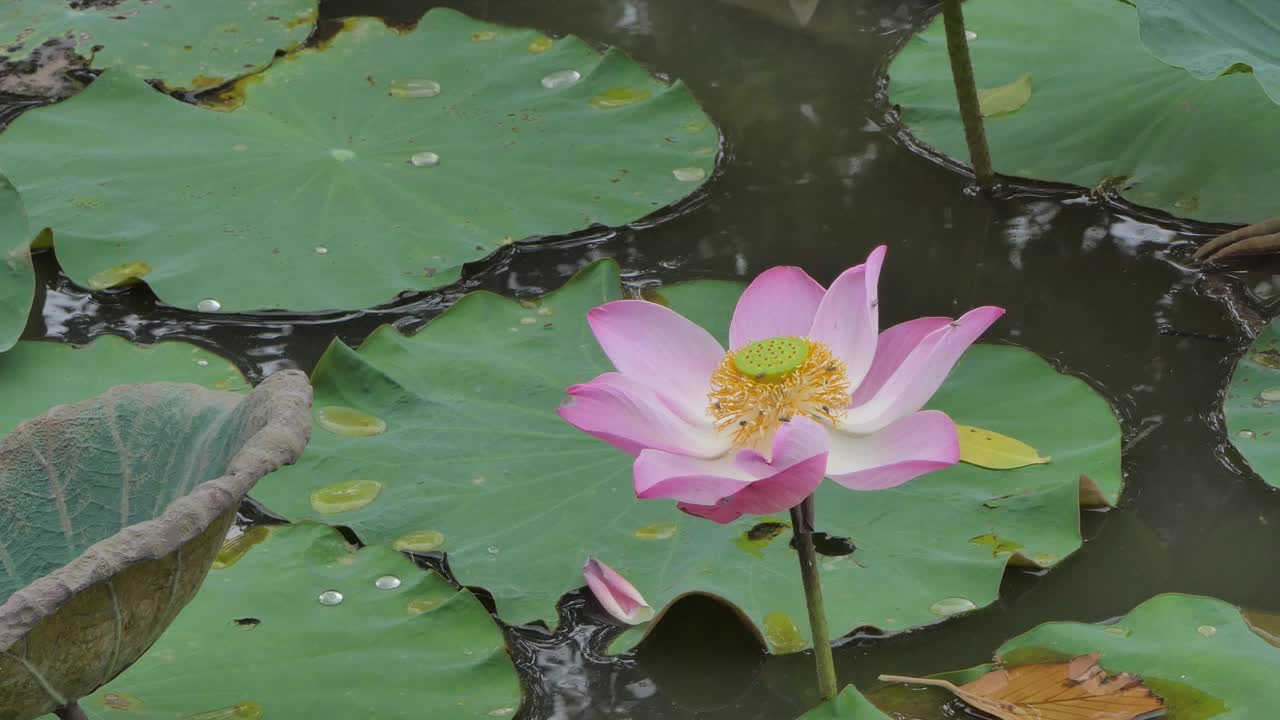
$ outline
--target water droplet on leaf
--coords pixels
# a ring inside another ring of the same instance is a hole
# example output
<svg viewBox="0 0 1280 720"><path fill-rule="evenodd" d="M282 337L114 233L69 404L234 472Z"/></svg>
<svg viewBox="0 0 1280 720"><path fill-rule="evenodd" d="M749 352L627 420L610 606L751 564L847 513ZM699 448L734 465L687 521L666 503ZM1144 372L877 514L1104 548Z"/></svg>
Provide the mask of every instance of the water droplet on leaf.
<svg viewBox="0 0 1280 720"><path fill-rule="evenodd" d="M966 40L973 41L978 38L978 34L972 31L966 30L965 35Z"/></svg>
<svg viewBox="0 0 1280 720"><path fill-rule="evenodd" d="M704 169L699 167L685 167L672 170L673 176L678 180L684 182L690 182L699 181L705 178L706 174Z"/></svg>
<svg viewBox="0 0 1280 720"><path fill-rule="evenodd" d="M248 150L248 145L241 143L236 144L232 145L232 150L236 152L244 152Z"/></svg>
<svg viewBox="0 0 1280 720"><path fill-rule="evenodd" d="M209 366L209 361L205 359L199 359L195 361L198 366L205 367Z"/></svg>
<svg viewBox="0 0 1280 720"><path fill-rule="evenodd" d="M375 587L382 590L393 590L399 588L401 584L400 578L390 575L386 575L376 579L375 583Z"/></svg>
<svg viewBox="0 0 1280 720"><path fill-rule="evenodd" d="M1215 626L1207 625L1202 625L1197 628L1197 633L1206 638L1211 638L1215 636L1217 632L1217 628Z"/></svg>
<svg viewBox="0 0 1280 720"><path fill-rule="evenodd" d="M381 419L350 407L342 406L326 406L316 411L316 422L323 428L336 434L357 437L365 437L377 435L383 433L387 428L386 422Z"/></svg>
<svg viewBox="0 0 1280 720"><path fill-rule="evenodd" d="M316 254L327 254L329 251L327 247L323 246L315 246L314 250Z"/></svg>
<svg viewBox="0 0 1280 720"><path fill-rule="evenodd" d="M1105 628L1104 632L1121 637L1128 637L1133 633L1130 629L1119 626L1113 625Z"/></svg>
<svg viewBox="0 0 1280 720"><path fill-rule="evenodd" d="M1251 440L1256 438L1256 434L1253 430L1244 429L1237 432L1237 437L1244 439Z"/></svg>
<svg viewBox="0 0 1280 720"><path fill-rule="evenodd" d="M950 598L945 598L934 603L930 606L929 611L933 614L945 617L971 611L977 608L976 604L970 600L960 597L954 597Z"/></svg>
<svg viewBox="0 0 1280 720"><path fill-rule="evenodd" d="M330 150L331 156L336 160L342 162L350 161L356 158L356 153L348 149L334 149Z"/></svg>
<svg viewBox="0 0 1280 720"><path fill-rule="evenodd" d="M445 540L444 534L435 530L420 530L405 534L394 541L393 546L396 550L422 553L432 551L444 544Z"/></svg>
<svg viewBox="0 0 1280 720"><path fill-rule="evenodd" d="M1261 399L1270 402L1276 402L1280 401L1280 387L1274 387L1263 390L1260 394Z"/></svg>
<svg viewBox="0 0 1280 720"><path fill-rule="evenodd" d="M553 72L545 76L541 79L541 83L544 88L551 89L566 87L577 83L581 78L581 74L575 70L569 69Z"/></svg>
<svg viewBox="0 0 1280 720"><path fill-rule="evenodd" d="M323 605L330 606L334 606L339 604L343 601L344 597L341 593L335 590L328 590L321 593L318 597L319 602Z"/></svg>
<svg viewBox="0 0 1280 720"><path fill-rule="evenodd" d="M492 555L497 555L500 551L499 547L494 546L490 546L487 548L487 552Z"/></svg>
<svg viewBox="0 0 1280 720"><path fill-rule="evenodd" d="M196 308L199 312L208 313L218 312L221 308L221 304L217 299L207 298L197 302Z"/></svg>
<svg viewBox="0 0 1280 720"><path fill-rule="evenodd" d="M316 512L324 514L334 514L348 512L365 507L376 499L382 488L382 483L371 480L350 480L315 489L310 495L310 504Z"/></svg>
<svg viewBox="0 0 1280 720"><path fill-rule="evenodd" d="M440 84L434 80L424 79L402 79L390 81L388 92L391 96L399 98L425 98L434 97L440 94L441 90Z"/></svg>
<svg viewBox="0 0 1280 720"><path fill-rule="evenodd" d="M409 161L414 167L433 167L439 164L440 159L437 153L427 151L412 154Z"/></svg>
<svg viewBox="0 0 1280 720"><path fill-rule="evenodd" d="M492 40L498 36L496 32L489 30L482 31L478 31L472 34L471 39L477 42L483 42Z"/></svg>

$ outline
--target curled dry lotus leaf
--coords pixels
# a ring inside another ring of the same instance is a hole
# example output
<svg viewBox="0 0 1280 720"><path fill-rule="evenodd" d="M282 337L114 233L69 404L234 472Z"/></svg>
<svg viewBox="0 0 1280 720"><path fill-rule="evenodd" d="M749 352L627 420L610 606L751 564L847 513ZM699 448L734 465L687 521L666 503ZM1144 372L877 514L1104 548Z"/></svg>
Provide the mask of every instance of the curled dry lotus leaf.
<svg viewBox="0 0 1280 720"><path fill-rule="evenodd" d="M304 374L286 370L267 379L249 396L175 383L118 386L93 399L59 407L20 425L0 442L0 704L5 720L28 720L88 695L133 663L149 648L199 588L245 494L262 476L299 458L309 436L311 391Z"/></svg>

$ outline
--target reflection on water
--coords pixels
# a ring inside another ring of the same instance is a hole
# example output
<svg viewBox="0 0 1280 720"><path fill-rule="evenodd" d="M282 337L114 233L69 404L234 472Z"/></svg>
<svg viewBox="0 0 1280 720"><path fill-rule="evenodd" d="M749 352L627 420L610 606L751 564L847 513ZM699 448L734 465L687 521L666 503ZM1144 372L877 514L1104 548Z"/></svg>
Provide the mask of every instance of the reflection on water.
<svg viewBox="0 0 1280 720"><path fill-rule="evenodd" d="M1225 444L1218 406L1231 366L1280 293L1277 271L1203 277L1178 264L1190 241L1214 230L1154 221L1140 210L1120 211L1080 189L1010 189L992 202L974 196L946 161L915 153L897 131L881 77L892 51L926 20L933 0L556 0L454 0L442 3L480 17L620 46L648 68L686 82L726 133L726 162L704 192L667 220L504 249L468 270L464 282L440 295L410 294L382 309L316 315L207 315L159 306L143 287L87 293L58 276L51 252L36 256L46 286L42 313L28 334L81 341L106 332L140 341L185 338L228 354L254 377L289 365L310 369L333 337L356 345L380 323L415 329L471 288L522 296L552 290L591 259L616 257L633 292L655 284L695 278L746 278L776 264L796 264L826 283L881 242L891 247L880 294L885 325L921 315L949 315L982 303L1008 307L992 338L1025 345L1109 396L1124 426L1126 490L1119 509L1084 515L1085 548L1050 573L1011 572L995 605L917 633L895 638L853 637L836 649L843 680L871 689L879 673L922 675L983 662L1003 640L1047 620L1095 621L1116 617L1155 593L1176 591L1210 594L1264 611L1280 611L1275 554L1256 550L1280 546L1280 503ZM739 720L792 718L812 701L812 668L808 656L767 657L733 613L710 601L687 600L671 612L633 655L610 659L598 650L612 629L571 595L559 630L513 629L509 636L531 692L522 718L717 718ZM432 3L425 0L325 0L324 18L365 11L410 22ZM5 106L0 119L9 118L20 106ZM919 716L937 717L937 701Z"/></svg>

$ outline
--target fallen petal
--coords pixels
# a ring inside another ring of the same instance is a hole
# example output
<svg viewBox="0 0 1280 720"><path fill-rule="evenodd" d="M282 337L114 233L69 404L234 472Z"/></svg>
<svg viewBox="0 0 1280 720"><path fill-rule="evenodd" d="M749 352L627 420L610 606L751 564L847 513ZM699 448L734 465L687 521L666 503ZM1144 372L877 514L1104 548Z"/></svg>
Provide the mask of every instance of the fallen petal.
<svg viewBox="0 0 1280 720"><path fill-rule="evenodd" d="M654 612L636 588L622 576L610 567L589 556L583 568L584 577L589 588L599 603L612 616L623 623L634 625L645 623L653 618Z"/></svg>

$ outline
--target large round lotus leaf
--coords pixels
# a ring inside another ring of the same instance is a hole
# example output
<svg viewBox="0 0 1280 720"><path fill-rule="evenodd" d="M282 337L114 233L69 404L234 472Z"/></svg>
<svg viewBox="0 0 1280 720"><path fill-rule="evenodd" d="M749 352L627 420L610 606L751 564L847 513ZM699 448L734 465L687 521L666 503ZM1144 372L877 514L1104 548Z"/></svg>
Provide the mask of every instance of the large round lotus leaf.
<svg viewBox="0 0 1280 720"><path fill-rule="evenodd" d="M149 648L199 588L246 492L265 474L299 457L310 429L310 388L303 373L287 370L266 380L249 396L172 383L120 386L83 403L61 406L17 428L0 441L0 705L7 720L31 719L88 695L129 666Z"/></svg>
<svg viewBox="0 0 1280 720"><path fill-rule="evenodd" d="M986 132L996 170L1006 175L1080 185L1181 216L1210 221L1256 222L1276 214L1274 198L1256 188L1271 186L1280 157L1275 128L1280 125L1280 110L1248 74L1228 74L1208 83L1156 59L1140 44L1137 13L1132 6L1113 0L971 0L964 5L967 27L978 35L970 44L978 87L995 89L1029 74L1032 92L1029 101L1017 111L986 118ZM968 154L948 61L942 21L940 17L902 50L890 67L890 100L901 107L902 119L913 135L947 155L967 163Z"/></svg>
<svg viewBox="0 0 1280 720"><path fill-rule="evenodd" d="M1036 628L1004 645L997 654L1014 665L1101 652L1100 664L1110 672L1138 673L1170 706L1169 718L1193 720L1253 720L1280 716L1280 693L1275 693L1275 678L1280 671L1280 651L1252 631L1236 607L1215 599L1168 593L1146 601L1115 623L1107 626L1075 623L1049 623Z"/></svg>
<svg viewBox="0 0 1280 720"><path fill-rule="evenodd" d="M1235 368L1224 402L1224 412L1228 431L1231 441L1254 470L1269 484L1280 488L1280 409L1280 321L1273 320L1255 339Z"/></svg>
<svg viewBox="0 0 1280 720"><path fill-rule="evenodd" d="M390 301L400 291L433 289L457 280L463 263L483 258L512 240L634 221L693 192L713 170L719 135L682 84L667 86L615 50L602 55L574 37L548 43L539 33L477 22L449 9L431 10L412 33L401 34L374 20L355 21L322 49L301 51L243 84L244 104L232 112L218 112L177 101L124 74L109 72L71 101L25 113L7 130L0 156L25 199L33 226L54 228L60 261L70 276L89 286L111 268L130 267L166 302L186 308L217 309L200 300L216 300L223 311L274 308L305 310L365 307ZM582 75L580 81L565 84L568 72Z"/></svg>
<svg viewBox="0 0 1280 720"><path fill-rule="evenodd" d="M723 526L681 514L672 503L634 499L629 457L565 424L555 413L567 387L610 369L584 322L588 309L621 296L617 266L609 262L593 265L534 308L487 293L470 294L411 338L384 326L357 351L335 342L314 371L318 430L301 464L262 483L253 495L279 514L351 526L365 543L393 542L444 551L461 582L491 590L503 619L516 623L554 619L557 598L582 584L581 565L589 552L627 575L657 608L692 590L714 593L740 607L763 628L775 651L794 651L807 645L807 624L797 562L783 527L766 525L750 533L758 517ZM818 529L854 540L860 550L849 556L824 558L821 563L832 629L839 636L863 624L899 631L994 601L1005 565L1015 551L1029 562L1049 567L1078 547L1078 477L1084 472L1114 495L1119 489L1119 428L1105 401L1078 380L1060 375L1031 353L1015 347L975 347L936 399L961 422L1015 435L1054 458L1050 463L1002 473L961 465L891 491L859 494L829 483L818 492ZM723 337L736 296L722 283L694 283L664 295L678 309L694 308Z"/></svg>
<svg viewBox="0 0 1280 720"><path fill-rule="evenodd" d="M499 628L473 594L458 591L438 575L420 570L406 557L388 547L353 548L334 530L324 526L306 524L253 529L238 549L250 548L228 567L212 571L197 597L148 653L120 677L81 703L90 717L159 720L202 718L222 720L318 717L322 718L512 718L520 703L520 685ZM320 595L332 591L331 600L342 599L338 604L322 604Z"/></svg>
<svg viewBox="0 0 1280 720"><path fill-rule="evenodd" d="M1212 80L1227 72L1252 72L1273 102L1280 103L1280 5L1269 0L1132 0L1138 9L1141 23L1141 38L1151 52L1164 62L1185 69L1199 79Z"/></svg>
<svg viewBox="0 0 1280 720"><path fill-rule="evenodd" d="M0 405L0 438L20 422L35 417L55 405L77 402L102 393L114 385L162 381L194 383L212 389L238 391L247 389L248 383L232 363L207 351L183 342L164 342L149 346L135 345L119 337L104 336L83 347L40 341L22 341L0 356L0 396L5 400Z"/></svg>
<svg viewBox="0 0 1280 720"><path fill-rule="evenodd" d="M853 685L844 688L834 699L815 708L801 716L798 720L892 720L889 716L885 714L863 696Z"/></svg>
<svg viewBox="0 0 1280 720"><path fill-rule="evenodd" d="M0 176L0 250L3 254L0 258L0 352L10 349L17 341L24 329L34 300L35 284L34 269L30 254L30 240L25 212L17 192L4 176Z"/></svg>
<svg viewBox="0 0 1280 720"><path fill-rule="evenodd" d="M250 2L158 2L151 0L7 0L0 7L0 92L38 95L61 94L66 82L61 73L79 57L87 58L91 68L118 67L147 79L158 79L171 89L195 89L215 86L269 64L277 49L289 49L302 43L311 31L318 0L254 0Z"/></svg>

